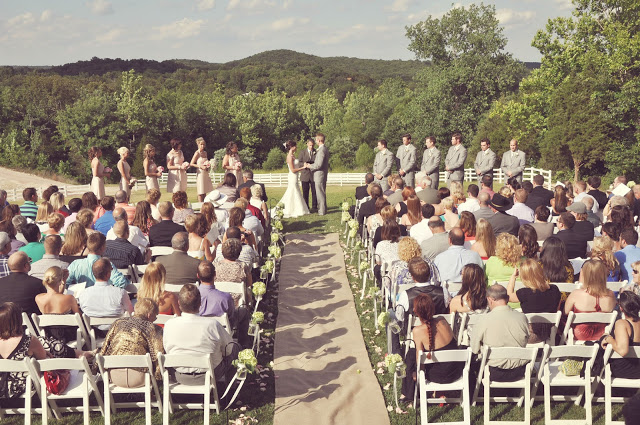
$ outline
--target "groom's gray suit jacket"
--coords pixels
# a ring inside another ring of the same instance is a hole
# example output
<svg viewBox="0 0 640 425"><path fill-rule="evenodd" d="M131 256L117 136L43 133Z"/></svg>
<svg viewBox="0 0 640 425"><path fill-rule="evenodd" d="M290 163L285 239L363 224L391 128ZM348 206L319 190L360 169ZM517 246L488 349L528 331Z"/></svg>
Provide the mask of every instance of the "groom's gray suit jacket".
<svg viewBox="0 0 640 425"><path fill-rule="evenodd" d="M326 214L326 189L329 159L329 153L327 148L323 143L317 149L314 162L310 167L310 169L313 173L313 179L315 184L318 203L318 214L322 215Z"/></svg>

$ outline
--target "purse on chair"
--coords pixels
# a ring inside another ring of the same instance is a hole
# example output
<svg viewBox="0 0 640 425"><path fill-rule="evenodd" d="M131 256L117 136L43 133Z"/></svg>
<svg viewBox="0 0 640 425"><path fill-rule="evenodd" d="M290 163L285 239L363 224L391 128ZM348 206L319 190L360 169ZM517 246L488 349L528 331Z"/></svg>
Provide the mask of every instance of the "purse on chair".
<svg viewBox="0 0 640 425"><path fill-rule="evenodd" d="M48 371L44 372L44 377L47 391L51 394L58 395L64 392L68 388L70 380L70 370L56 370L54 371Z"/></svg>

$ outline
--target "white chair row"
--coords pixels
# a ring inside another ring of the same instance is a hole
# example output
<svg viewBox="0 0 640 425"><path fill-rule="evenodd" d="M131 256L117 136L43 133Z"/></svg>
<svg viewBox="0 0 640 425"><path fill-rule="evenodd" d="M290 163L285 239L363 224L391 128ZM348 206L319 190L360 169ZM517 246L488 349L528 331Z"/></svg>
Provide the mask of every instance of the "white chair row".
<svg viewBox="0 0 640 425"><path fill-rule="evenodd" d="M465 349L433 352L430 360L425 353L419 352L419 372L417 389L420 399L421 424L428 424L428 404L453 403L460 404L463 409L463 421L446 423L471 424L469 407L482 399L484 410L484 424L512 424L516 423L529 424L532 404L535 399L544 399L545 424L589 424L593 422L592 406L593 402L605 402L605 425L620 425L624 422L612 422L612 403L624 403L624 397L612 397L613 388L640 388L640 380L616 377L612 377L610 360L621 358L608 347L604 355L604 381L600 375L593 376L591 370L598 352L598 346L543 346L545 347L510 348L499 348L483 347L480 367L473 394L468 386L472 355L470 349ZM527 361L523 378L513 382L497 382L491 379L490 369L486 362L490 359L521 359ZM456 381L449 384L439 384L427 381L424 367L428 365L435 366L445 362L464 362L463 375ZM490 403L517 402L524 405L524 420L517 422L496 421L492 419ZM572 401L577 405L584 401L586 418L577 420L562 418L552 418L551 409L551 401ZM560 367L566 359L583 362L583 372L568 376L561 372ZM490 394L493 389L520 389L520 396L495 397ZM458 398L428 398L432 391L444 392L451 391L460 391L462 396ZM640 347L631 347L626 358L640 358ZM603 384L605 397L600 399L593 396L599 384ZM543 385L545 394L541 397L536 397L540 381ZM480 386L484 387L482 398L478 396Z"/></svg>
<svg viewBox="0 0 640 425"><path fill-rule="evenodd" d="M163 414L163 424L169 425L170 414L176 409L197 409L204 410L203 424L210 424L210 410L220 413L222 409L215 380L212 354L200 356L178 355L165 355L158 352L158 366L163 378L163 397L161 397L158 384L153 374L153 367L150 355L124 356L96 356L99 373L93 374L86 359L49 359L38 361L29 358L22 360L0 360L0 372L15 373L23 373L27 375L27 390L21 398L24 402L24 407L12 408L0 407L0 418L8 414L24 414L25 424L30 424L33 413L42 414L42 424L47 424L52 414L58 419L62 419L62 413L69 412L75 413L82 412L84 425L88 425L91 412L100 412L105 418L105 425L111 424L111 416L120 408L145 408L145 425L151 425L152 408L156 408ZM145 371L144 384L141 388L125 388L117 386L110 382L109 375L112 370L134 368ZM205 370L205 385L179 385L171 376L169 372L177 367L196 368ZM60 394L52 394L47 391L43 372L70 370L71 380L65 391ZM176 394L199 395L203 397L203 403L175 403L172 396ZM144 401L133 401L128 396L121 400L116 400L119 395L144 394ZM34 408L32 397L38 397L45 408ZM63 407L57 403L62 400L82 400L81 405L65 402ZM92 394L96 401L95 405L90 404ZM99 382L102 381L103 393L99 391Z"/></svg>

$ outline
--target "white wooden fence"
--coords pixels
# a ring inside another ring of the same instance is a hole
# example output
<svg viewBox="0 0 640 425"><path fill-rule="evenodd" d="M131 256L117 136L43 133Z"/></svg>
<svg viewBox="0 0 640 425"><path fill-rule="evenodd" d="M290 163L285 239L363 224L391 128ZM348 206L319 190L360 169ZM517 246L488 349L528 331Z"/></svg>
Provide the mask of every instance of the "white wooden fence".
<svg viewBox="0 0 640 425"><path fill-rule="evenodd" d="M328 176L327 184L336 186L355 185L360 185L364 184L365 173L329 173ZM288 173L281 173L257 174L254 174L254 180L267 186L278 187L284 187L287 185ZM91 187L88 183L84 185L58 185L60 190L65 196L65 198L79 197L86 192L91 191ZM552 188L552 171L548 170L533 168L526 168L523 173L524 180L532 180L533 176L540 174L545 178L545 186ZM17 189L7 189L7 200L10 202L22 201L22 189ZM507 178L500 169L494 169L494 181L502 183L506 182ZM187 173L187 187L196 187L196 173ZM470 168L465 170L465 181L476 181L475 170ZM225 173L211 173L210 175L214 184L222 182ZM144 179L136 181L132 191L146 190ZM168 173L164 173L159 179L160 187L166 187ZM48 186L43 186L35 189L37 189L39 197ZM440 172L440 182L444 182L444 172Z"/></svg>

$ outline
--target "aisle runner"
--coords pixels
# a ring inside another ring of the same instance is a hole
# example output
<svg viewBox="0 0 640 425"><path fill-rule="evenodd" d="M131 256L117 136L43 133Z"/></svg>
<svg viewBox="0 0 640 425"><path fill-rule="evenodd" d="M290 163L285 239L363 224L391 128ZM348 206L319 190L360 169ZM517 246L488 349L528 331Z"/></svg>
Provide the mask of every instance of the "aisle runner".
<svg viewBox="0 0 640 425"><path fill-rule="evenodd" d="M359 322L345 270L344 257L337 234L324 235L287 235L287 242L279 276L279 309L276 332L275 353L276 395L274 425L307 424L390 424L379 384L372 370L364 344Z"/></svg>

